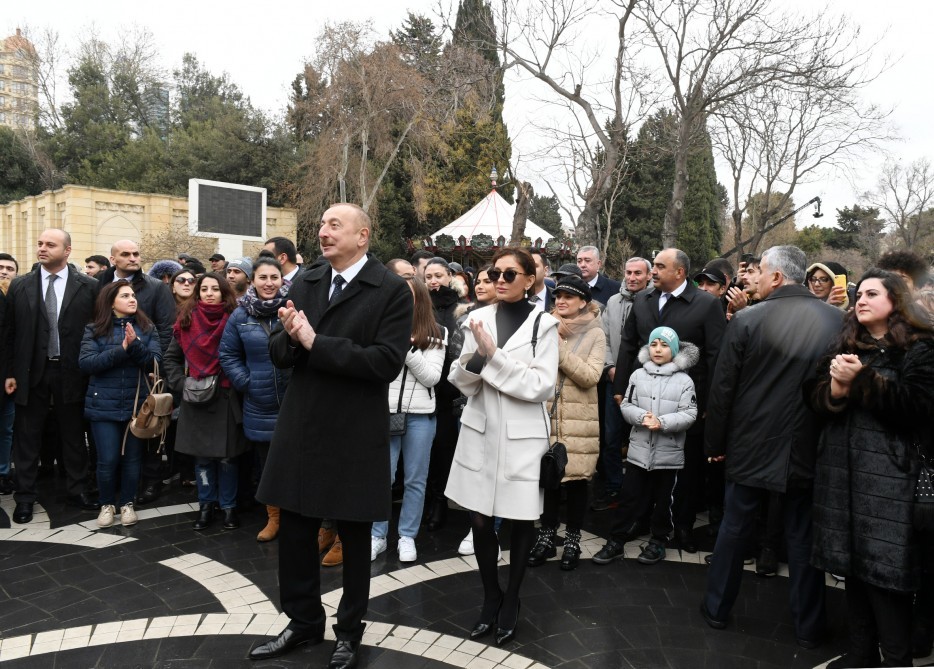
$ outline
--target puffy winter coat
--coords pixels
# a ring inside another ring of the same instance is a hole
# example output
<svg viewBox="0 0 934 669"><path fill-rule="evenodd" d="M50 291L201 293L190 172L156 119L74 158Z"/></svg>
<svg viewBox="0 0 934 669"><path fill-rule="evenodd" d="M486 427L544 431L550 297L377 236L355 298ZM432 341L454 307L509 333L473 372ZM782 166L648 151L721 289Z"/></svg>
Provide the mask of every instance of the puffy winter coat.
<svg viewBox="0 0 934 669"><path fill-rule="evenodd" d="M812 563L824 571L856 577L878 587L903 592L916 591L920 584L921 560L919 538L912 525L914 491L918 468L915 443L930 450L932 431L930 417L934 412L934 343L929 339L917 341L906 351L892 347L879 348L867 338L857 352L864 367L852 381L848 397L839 402L830 398L829 357L820 362L817 381L807 395L812 407L826 419L819 441L814 493Z"/></svg>
<svg viewBox="0 0 934 669"><path fill-rule="evenodd" d="M276 317L265 319L262 323L256 317L249 315L243 307L238 307L229 317L220 343L219 356L221 367L235 389L243 395L243 428L245 436L252 441L267 442L271 440L281 404L291 373L291 369L278 369L272 363L269 353L269 334L278 322Z"/></svg>
<svg viewBox="0 0 934 669"><path fill-rule="evenodd" d="M624 419L633 426L630 437L628 456L630 462L646 470L661 469L679 469L684 467L684 445L687 431L694 423L697 417L697 402L694 382L686 372L701 358L698 348L689 342L681 342L680 350L671 362L660 366L649 360L649 345L641 347L638 360L643 366L631 375L621 408ZM658 418L662 426L660 430L650 430L640 424L649 410Z"/></svg>
<svg viewBox="0 0 934 669"><path fill-rule="evenodd" d="M599 453L599 426L597 385L602 375L606 343L599 317L599 306L591 302L595 316L588 329L572 338L559 341L559 368L558 383L563 382L551 426L552 440L560 440L567 447L568 457L564 480L590 480L594 474ZM549 413L554 403L553 399L548 402Z"/></svg>
<svg viewBox="0 0 934 669"><path fill-rule="evenodd" d="M162 353L157 330L153 329L143 333L132 318L114 318L112 332L104 337L94 337L93 325L86 325L79 356L79 366L82 372L91 375L85 400L84 416L92 421L127 421L132 418L138 382L140 382L139 405L148 397L148 387L140 375L152 372L154 362L161 363ZM122 345L125 335L125 325L132 322L138 338L125 350Z"/></svg>
<svg viewBox="0 0 934 669"><path fill-rule="evenodd" d="M393 413L399 411L399 402L401 393L401 411L405 413L424 414L434 414L436 403L433 388L440 382L445 358L445 345L430 347L424 350L411 349L406 353L405 368L390 385L388 396L389 411ZM405 377L405 387L402 388L403 373Z"/></svg>

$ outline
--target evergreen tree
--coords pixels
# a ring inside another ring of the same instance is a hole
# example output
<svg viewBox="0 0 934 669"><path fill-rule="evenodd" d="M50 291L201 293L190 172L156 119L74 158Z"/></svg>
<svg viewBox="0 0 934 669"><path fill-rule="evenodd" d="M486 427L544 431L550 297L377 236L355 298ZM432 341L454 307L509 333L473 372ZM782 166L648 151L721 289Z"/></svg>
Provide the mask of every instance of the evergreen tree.
<svg viewBox="0 0 934 669"><path fill-rule="evenodd" d="M531 199L528 219L540 227L556 237L560 237L563 231L561 214L558 199L554 196L545 196L533 195Z"/></svg>

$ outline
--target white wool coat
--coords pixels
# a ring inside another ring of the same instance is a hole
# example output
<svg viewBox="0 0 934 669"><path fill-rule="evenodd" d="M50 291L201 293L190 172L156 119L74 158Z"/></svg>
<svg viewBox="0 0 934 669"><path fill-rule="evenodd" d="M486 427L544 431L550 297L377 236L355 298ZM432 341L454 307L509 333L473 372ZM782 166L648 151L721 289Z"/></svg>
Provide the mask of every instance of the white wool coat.
<svg viewBox="0 0 934 669"><path fill-rule="evenodd" d="M476 349L475 338L468 328L460 357L452 363L448 380L468 398L461 419L461 428L445 493L447 497L463 507L485 515L524 520L537 520L542 512L543 495L539 485L540 459L549 447L549 427L543 403L553 396L558 370L558 320L547 314L542 314L538 329L538 341L534 357L531 344L534 321L540 312L533 310L512 337L488 359L478 375L465 369ZM470 321L480 321L496 342L496 304L473 311L462 327L467 328Z"/></svg>

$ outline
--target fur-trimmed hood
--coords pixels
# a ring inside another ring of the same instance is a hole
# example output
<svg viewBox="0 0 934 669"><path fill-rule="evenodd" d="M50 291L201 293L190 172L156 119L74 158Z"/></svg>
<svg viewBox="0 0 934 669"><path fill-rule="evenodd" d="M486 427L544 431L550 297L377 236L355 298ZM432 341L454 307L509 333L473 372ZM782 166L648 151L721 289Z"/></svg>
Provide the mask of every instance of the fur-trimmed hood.
<svg viewBox="0 0 934 669"><path fill-rule="evenodd" d="M657 365L649 359L649 344L644 345L639 352L638 359L648 373L655 374L669 375L679 371L687 372L687 370L696 365L700 358L700 352L697 346L689 342L684 341L680 343L680 349L678 353L671 362L661 366Z"/></svg>

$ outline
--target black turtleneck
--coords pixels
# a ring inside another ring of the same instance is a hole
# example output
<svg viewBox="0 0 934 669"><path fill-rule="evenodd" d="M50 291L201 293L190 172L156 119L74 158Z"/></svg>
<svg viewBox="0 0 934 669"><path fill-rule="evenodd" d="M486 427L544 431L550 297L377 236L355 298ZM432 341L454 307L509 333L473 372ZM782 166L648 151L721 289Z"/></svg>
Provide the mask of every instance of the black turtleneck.
<svg viewBox="0 0 934 669"><path fill-rule="evenodd" d="M535 308L533 304L524 299L520 299L516 302L498 302L496 309L497 347L501 348L520 327ZM479 374L487 358L475 352L466 368L470 373Z"/></svg>

